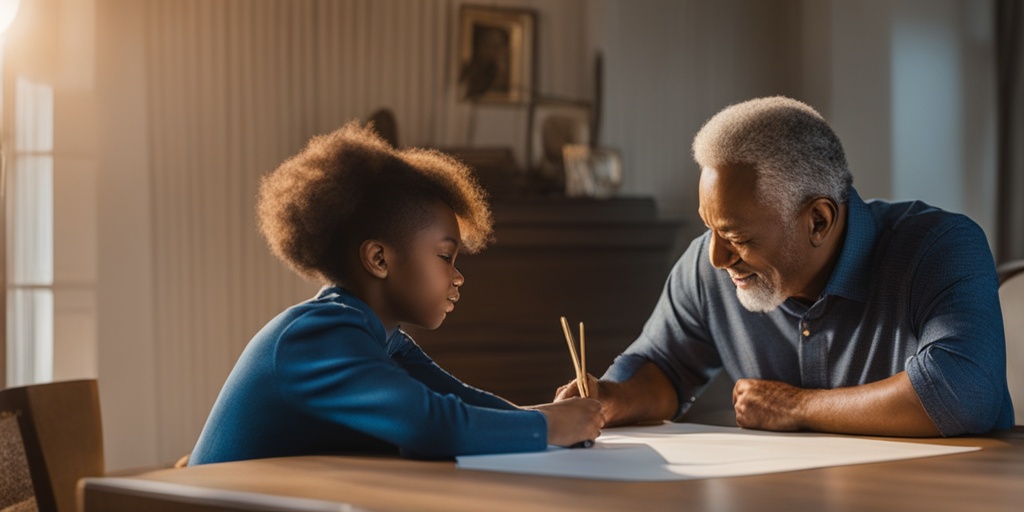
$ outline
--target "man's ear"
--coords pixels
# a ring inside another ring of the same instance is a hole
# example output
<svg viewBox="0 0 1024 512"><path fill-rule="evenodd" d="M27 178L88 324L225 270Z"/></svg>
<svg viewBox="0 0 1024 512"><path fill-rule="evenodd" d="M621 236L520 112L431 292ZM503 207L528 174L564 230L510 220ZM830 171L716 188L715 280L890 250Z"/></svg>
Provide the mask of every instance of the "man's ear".
<svg viewBox="0 0 1024 512"><path fill-rule="evenodd" d="M378 240L370 239L365 241L360 245L359 252L360 263L367 272L375 277L382 279L386 278L388 273L388 263L385 257L386 253L386 246Z"/></svg>
<svg viewBox="0 0 1024 512"><path fill-rule="evenodd" d="M810 243L815 247L819 247L823 245L836 228L839 211L838 205L831 198L819 197L810 202L807 207L808 216L808 220L810 224Z"/></svg>

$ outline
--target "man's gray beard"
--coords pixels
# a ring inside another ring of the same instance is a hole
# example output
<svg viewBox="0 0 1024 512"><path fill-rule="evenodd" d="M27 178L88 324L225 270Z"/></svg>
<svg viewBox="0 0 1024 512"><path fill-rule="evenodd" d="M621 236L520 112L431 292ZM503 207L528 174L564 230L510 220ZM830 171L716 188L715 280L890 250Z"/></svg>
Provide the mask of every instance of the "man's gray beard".
<svg viewBox="0 0 1024 512"><path fill-rule="evenodd" d="M737 287L736 292L741 305L750 311L760 313L765 313L774 310L784 302L787 298L780 290L777 286L764 280L760 275L752 276L753 282L745 289Z"/></svg>

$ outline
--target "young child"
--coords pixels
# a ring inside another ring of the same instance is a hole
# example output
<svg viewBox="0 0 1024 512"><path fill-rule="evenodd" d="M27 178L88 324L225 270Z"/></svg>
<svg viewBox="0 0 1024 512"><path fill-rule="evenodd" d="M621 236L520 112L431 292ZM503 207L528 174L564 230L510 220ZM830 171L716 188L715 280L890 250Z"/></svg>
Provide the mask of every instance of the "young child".
<svg viewBox="0 0 1024 512"><path fill-rule="evenodd" d="M403 322L434 330L454 310L465 278L454 265L459 252L481 250L491 238L491 216L484 194L466 166L436 151L392 148L369 129L351 122L335 132L312 139L306 148L261 180L257 209L259 226L275 255L298 273L327 283L315 298L289 308L272 320L250 341L224 385L189 460L190 465L267 457L340 452L396 452L417 458L439 458L470 454L544 450L548 444L568 446L597 436L604 421L598 401L578 399L524 409L491 394L466 385L440 368L399 328Z"/></svg>

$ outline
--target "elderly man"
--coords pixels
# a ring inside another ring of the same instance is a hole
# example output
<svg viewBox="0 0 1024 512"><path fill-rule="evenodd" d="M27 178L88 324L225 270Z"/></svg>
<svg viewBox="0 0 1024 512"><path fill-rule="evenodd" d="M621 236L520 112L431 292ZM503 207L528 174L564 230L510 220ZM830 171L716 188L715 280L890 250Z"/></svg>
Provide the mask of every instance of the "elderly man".
<svg viewBox="0 0 1024 512"><path fill-rule="evenodd" d="M680 417L720 367L736 380L733 399L738 426L766 430L804 430L871 435L922 436L976 434L1012 427L1014 418L1005 375L1005 343L993 260L983 231L968 218L916 202L863 201L855 191L840 141L822 117L809 106L786 97L755 99L726 108L707 122L693 141L694 157L702 169L699 184L699 214L709 230L694 240L671 271L661 297L638 339L620 355L593 389L603 405L607 426ZM574 386L562 386L558 398L574 395Z"/></svg>

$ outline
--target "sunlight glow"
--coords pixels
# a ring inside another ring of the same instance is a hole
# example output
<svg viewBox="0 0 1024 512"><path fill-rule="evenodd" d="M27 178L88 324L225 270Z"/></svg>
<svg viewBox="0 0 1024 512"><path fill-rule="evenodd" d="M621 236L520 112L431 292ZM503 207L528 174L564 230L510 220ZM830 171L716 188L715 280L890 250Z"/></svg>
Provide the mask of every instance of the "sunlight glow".
<svg viewBox="0 0 1024 512"><path fill-rule="evenodd" d="M3 35L9 29L17 14L21 0L0 0L0 35Z"/></svg>

